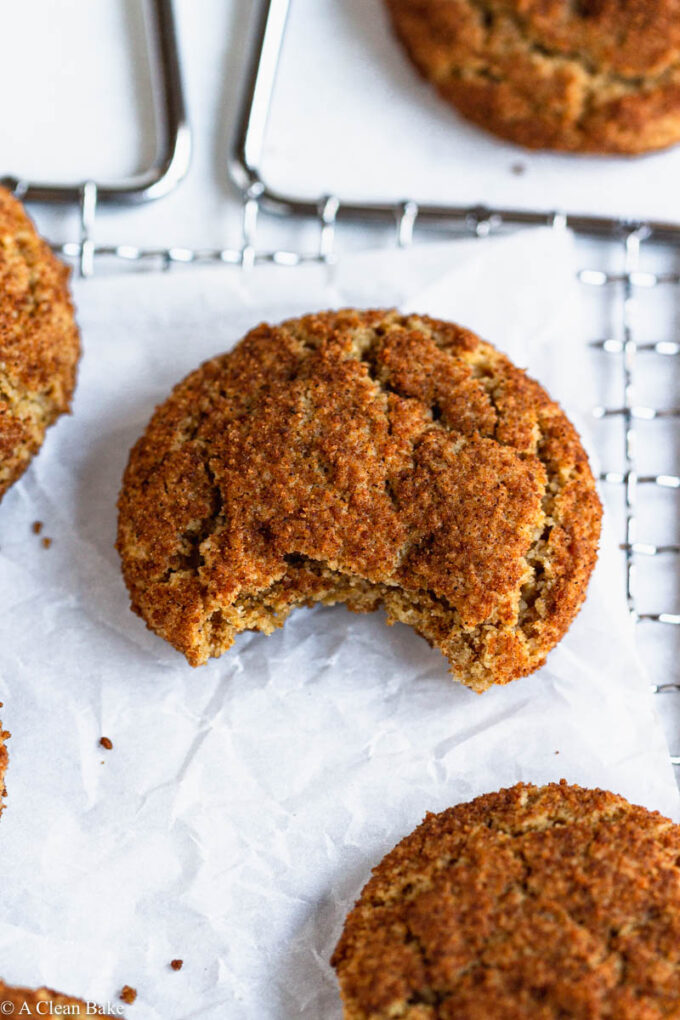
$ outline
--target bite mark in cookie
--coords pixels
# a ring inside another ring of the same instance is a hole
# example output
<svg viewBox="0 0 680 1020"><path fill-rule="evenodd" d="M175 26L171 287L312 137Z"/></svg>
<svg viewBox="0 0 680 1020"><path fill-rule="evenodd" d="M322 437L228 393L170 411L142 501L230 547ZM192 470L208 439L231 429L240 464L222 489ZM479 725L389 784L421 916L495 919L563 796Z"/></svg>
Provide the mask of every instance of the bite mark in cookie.
<svg viewBox="0 0 680 1020"><path fill-rule="evenodd" d="M119 500L118 547L134 610L196 665L222 653L243 630L274 631L296 605L343 602L355 612L385 607L389 622L406 622L448 657L454 676L477 691L536 670L568 627L581 604L596 557L601 510L585 452L573 427L545 391L491 346L458 325L394 312L345 310L255 328L232 352L207 362L175 388L132 451Z"/></svg>

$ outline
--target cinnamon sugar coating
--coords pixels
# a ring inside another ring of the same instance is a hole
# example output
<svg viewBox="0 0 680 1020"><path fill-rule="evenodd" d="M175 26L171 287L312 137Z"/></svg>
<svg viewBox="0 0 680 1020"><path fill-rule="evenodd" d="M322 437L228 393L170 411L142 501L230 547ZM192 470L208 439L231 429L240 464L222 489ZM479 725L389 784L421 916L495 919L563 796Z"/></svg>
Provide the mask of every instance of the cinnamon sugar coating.
<svg viewBox="0 0 680 1020"><path fill-rule="evenodd" d="M0 499L11 484L18 479L42 444L47 427L69 409L75 382L80 346L67 284L69 271L52 253L48 246L38 235L20 203L5 189L0 188Z"/></svg>
<svg viewBox="0 0 680 1020"><path fill-rule="evenodd" d="M638 153L667 147L680 141L680 0L519 0L386 0L395 30L418 69L462 115L481 126L525 147L601 153Z"/></svg>
<svg viewBox="0 0 680 1020"><path fill-rule="evenodd" d="M534 671L567 629L582 602L596 556L601 510L587 459L574 428L544 390L487 343L457 325L394 312L344 310L256 328L231 352L205 363L173 390L131 452L119 501L118 547L133 609L195 666L223 653L241 630L274 631L296 605L343 602L355 612L385 607L389 622L406 621L449 659L453 676L477 691Z"/></svg>
<svg viewBox="0 0 680 1020"><path fill-rule="evenodd" d="M381 861L348 917L332 960L340 982L346 1020L615 1020L659 1020L680 1017L680 826L610 793L562 784L542 787L520 784L427 817Z"/></svg>
<svg viewBox="0 0 680 1020"><path fill-rule="evenodd" d="M8 753L6 744L6 740L10 737L10 733L3 730L0 723L0 815L4 807L4 799L6 796L5 776L8 765Z"/></svg>

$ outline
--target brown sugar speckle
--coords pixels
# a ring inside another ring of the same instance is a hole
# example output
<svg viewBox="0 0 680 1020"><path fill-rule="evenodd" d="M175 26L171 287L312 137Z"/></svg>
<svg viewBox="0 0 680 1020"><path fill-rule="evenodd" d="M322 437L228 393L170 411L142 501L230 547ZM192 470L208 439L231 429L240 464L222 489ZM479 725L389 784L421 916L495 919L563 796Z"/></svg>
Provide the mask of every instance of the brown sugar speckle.
<svg viewBox="0 0 680 1020"><path fill-rule="evenodd" d="M48 549L51 547L52 543L52 539L48 537L43 537L41 541L43 548Z"/></svg>
<svg viewBox="0 0 680 1020"><path fill-rule="evenodd" d="M100 746L110 751L113 747L113 743L107 736L102 736L99 742Z"/></svg>
<svg viewBox="0 0 680 1020"><path fill-rule="evenodd" d="M127 1004L133 1004L137 997L137 993L136 989L126 984L122 989L120 995L120 999Z"/></svg>
<svg viewBox="0 0 680 1020"><path fill-rule="evenodd" d="M41 533L43 526L43 521L35 521L32 525L32 530L34 534L38 535Z"/></svg>
<svg viewBox="0 0 680 1020"><path fill-rule="evenodd" d="M358 613L385 607L389 622L404 621L447 657L453 677L478 692L537 670L570 625L583 600L596 557L602 512L588 461L575 429L547 393L496 349L462 327L423 316L347 309L255 328L231 352L207 362L177 386L131 452L119 501L118 549L133 608L196 667L231 647L237 633L250 629L270 634L296 606L342 602Z"/></svg>
<svg viewBox="0 0 680 1020"><path fill-rule="evenodd" d="M183 964L183 959L173 959L170 965L173 970L178 971L182 968Z"/></svg>
<svg viewBox="0 0 680 1020"><path fill-rule="evenodd" d="M623 1020L659 1020L677 1015L680 987L680 825L608 792L581 788L561 783L539 788L524 783L426 817L422 824L379 863L348 917L332 959L340 984L346 1020L367 1020L378 1017L555 1019L566 1015Z"/></svg>

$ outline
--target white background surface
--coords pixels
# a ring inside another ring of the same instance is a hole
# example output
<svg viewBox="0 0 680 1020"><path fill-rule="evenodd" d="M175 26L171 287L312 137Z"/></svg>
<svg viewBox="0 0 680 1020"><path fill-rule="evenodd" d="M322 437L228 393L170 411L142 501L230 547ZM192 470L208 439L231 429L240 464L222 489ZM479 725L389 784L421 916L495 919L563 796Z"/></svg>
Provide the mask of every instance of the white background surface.
<svg viewBox="0 0 680 1020"><path fill-rule="evenodd" d="M171 278L90 281L77 289L86 350L73 418L58 425L33 468L2 504L0 519L1 696L11 739L10 801L1 823L0 976L24 984L46 983L103 1001L127 982L139 988L139 1000L126 1014L145 1020L338 1017L338 1000L327 960L347 908L381 854L430 810L519 778L595 781L676 815L678 803L660 731L634 658L617 588L601 567L587 609L542 674L479 698L448 683L440 657L403 628L333 610L303 612L274 638L243 637L234 653L195 673L130 615L114 552L115 498L126 454L156 402L197 361L231 344L254 322L337 302L384 303L410 298L422 310L458 317L516 355L580 416L601 396L585 365L573 256L567 240L527 236L509 248L465 246L449 257L434 249L418 263L362 255L329 284L322 271L258 272L244 279L227 269ZM462 125L419 83L385 32L379 2L296 0L266 163L273 183L311 190L406 195L434 198L624 210L673 217L677 152L625 165L521 154ZM154 150L138 3L27 0L9 10L0 80L13 100L3 112L0 145L1 171L51 178L113 177L144 165ZM180 0L177 6L195 143L193 173L174 195L153 207L99 218L96 238L133 243L216 245L238 243L239 208L226 183L226 155L248 20L246 4ZM675 537L678 517L663 503L645 524L650 539ZM57 240L74 235L74 218L39 212ZM42 519L54 546L46 552L29 529L32 519ZM647 594L668 609L670 591L656 582ZM677 370L668 366L666 404L677 394ZM450 259L457 265L453 278L430 287ZM96 747L102 732L115 742L109 754ZM187 961L178 975L166 968L177 955ZM653 451L670 471L669 446Z"/></svg>
<svg viewBox="0 0 680 1020"><path fill-rule="evenodd" d="M335 191L343 195L398 199L415 198L462 204L586 212L677 220L680 216L677 182L680 177L680 149L639 159L587 157L528 152L484 133L457 116L414 71L391 33L382 0L294 0L271 121L266 179L280 187L314 196ZM521 165L523 173L512 172Z"/></svg>
<svg viewBox="0 0 680 1020"><path fill-rule="evenodd" d="M336 190L345 196L423 199L680 220L680 149L632 160L525 152L464 123L420 81L389 32L381 0L294 0L268 135L264 169L271 184L315 197ZM153 114L140 0L59 0L27 0L7 11L6 46L0 74L4 94L14 97L3 112L0 134L1 171L50 179L114 178L149 164L154 151ZM175 0L190 114L196 132L193 171L177 193L159 204L129 213L102 214L97 239L127 243L149 240L170 245L220 245L238 242L239 208L227 180L227 152L246 53L251 4L237 0ZM52 233L68 236L74 225L68 222Z"/></svg>

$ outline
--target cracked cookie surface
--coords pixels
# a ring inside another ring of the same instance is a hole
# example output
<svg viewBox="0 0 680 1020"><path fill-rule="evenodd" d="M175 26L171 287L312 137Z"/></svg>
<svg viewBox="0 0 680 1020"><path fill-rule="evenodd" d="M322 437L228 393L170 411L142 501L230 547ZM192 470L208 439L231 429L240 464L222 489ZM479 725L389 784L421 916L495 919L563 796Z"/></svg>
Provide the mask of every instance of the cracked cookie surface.
<svg viewBox="0 0 680 1020"><path fill-rule="evenodd" d="M572 151L633 154L667 147L680 141L680 0L428 0L386 0L397 33L418 69L463 116L497 134L526 147Z"/></svg>
<svg viewBox="0 0 680 1020"><path fill-rule="evenodd" d="M44 987L34 989L10 986L0 980L0 1002L3 1006L2 1015L27 1016L81 1016L110 1015L92 1003L70 997ZM15 1008L11 1009L5 1003Z"/></svg>
<svg viewBox="0 0 680 1020"><path fill-rule="evenodd" d="M574 428L544 390L487 343L457 325L394 312L344 310L255 328L234 350L204 364L174 389L131 452L119 501L118 547L133 609L196 666L230 647L236 634L249 628L271 633L296 605L343 602L355 612L385 607L389 622L407 622L448 658L454 677L477 691L534 671L568 628L583 599L596 556L601 510L587 459Z"/></svg>
<svg viewBox="0 0 680 1020"><path fill-rule="evenodd" d="M580 788L562 783L539 788L522 784L427 817L381 861L347 919L332 961L338 975L346 1020L553 1020L657 1020L680 1017L680 826L608 792Z"/></svg>
<svg viewBox="0 0 680 1020"><path fill-rule="evenodd" d="M49 247L38 235L20 203L4 189L0 188L0 499L11 484L18 479L42 444L47 427L69 410L80 350L79 338L67 284L69 271L52 253Z"/></svg>

